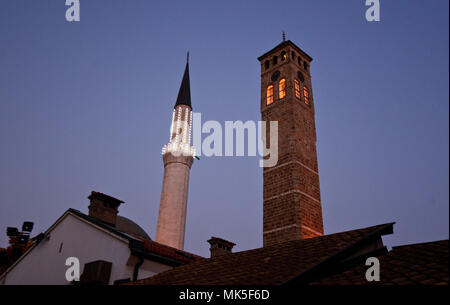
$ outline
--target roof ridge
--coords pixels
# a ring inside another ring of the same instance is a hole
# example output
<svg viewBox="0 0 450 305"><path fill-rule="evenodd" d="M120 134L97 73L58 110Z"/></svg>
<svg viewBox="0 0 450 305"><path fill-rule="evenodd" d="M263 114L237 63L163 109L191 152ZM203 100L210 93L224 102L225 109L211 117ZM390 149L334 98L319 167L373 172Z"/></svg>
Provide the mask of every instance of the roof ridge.
<svg viewBox="0 0 450 305"><path fill-rule="evenodd" d="M441 239L443 240L430 241L426 242L422 242L410 244L401 245L397 246L393 246L391 251L395 250L393 249L405 248L411 246L425 245L430 244L435 244L445 242L449 242L449 239Z"/></svg>
<svg viewBox="0 0 450 305"><path fill-rule="evenodd" d="M190 256L194 258L200 258L205 259L205 258L199 255L183 250L178 249L164 244L158 242L153 240L145 240L144 243L152 244L156 244L158 246L165 248L169 250L173 250L181 255L186 256Z"/></svg>
<svg viewBox="0 0 450 305"><path fill-rule="evenodd" d="M390 223L385 223L377 225L375 225L363 228L350 230L346 231L338 232L324 235L315 237L313 238L318 238L322 237L329 236L346 233L354 231L357 231L369 229L373 229L377 227L384 227L386 226L395 224L397 222L388 222Z"/></svg>

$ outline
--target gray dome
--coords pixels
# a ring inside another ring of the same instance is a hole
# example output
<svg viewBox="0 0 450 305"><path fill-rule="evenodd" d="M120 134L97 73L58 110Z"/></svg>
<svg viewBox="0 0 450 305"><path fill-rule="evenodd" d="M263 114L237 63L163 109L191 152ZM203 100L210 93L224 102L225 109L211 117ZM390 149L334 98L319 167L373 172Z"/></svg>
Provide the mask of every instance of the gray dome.
<svg viewBox="0 0 450 305"><path fill-rule="evenodd" d="M136 235L142 237L146 239L151 240L151 239L147 233L137 224L131 220L125 217L119 216L117 216L116 221L116 229L124 233L126 233L132 235Z"/></svg>

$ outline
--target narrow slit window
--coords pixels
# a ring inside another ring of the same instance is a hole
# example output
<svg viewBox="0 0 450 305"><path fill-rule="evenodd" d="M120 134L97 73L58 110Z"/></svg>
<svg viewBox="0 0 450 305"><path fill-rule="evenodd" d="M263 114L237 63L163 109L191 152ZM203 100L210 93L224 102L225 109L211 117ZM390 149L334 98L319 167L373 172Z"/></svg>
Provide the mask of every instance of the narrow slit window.
<svg viewBox="0 0 450 305"><path fill-rule="evenodd" d="M275 56L273 58L273 65L276 65L278 62L278 58L279 57Z"/></svg>
<svg viewBox="0 0 450 305"><path fill-rule="evenodd" d="M273 85L269 85L267 88L266 92L266 96L267 102L266 100L267 105L269 105L273 103Z"/></svg>
<svg viewBox="0 0 450 305"><path fill-rule="evenodd" d="M279 81L279 98L281 99L285 97L286 95L286 79L284 78Z"/></svg>
<svg viewBox="0 0 450 305"><path fill-rule="evenodd" d="M300 99L301 98L300 85L299 81L296 79L294 79L295 93L296 98Z"/></svg>
<svg viewBox="0 0 450 305"><path fill-rule="evenodd" d="M307 87L305 85L303 88L304 101L306 105L309 105L310 101L309 103L309 91Z"/></svg>

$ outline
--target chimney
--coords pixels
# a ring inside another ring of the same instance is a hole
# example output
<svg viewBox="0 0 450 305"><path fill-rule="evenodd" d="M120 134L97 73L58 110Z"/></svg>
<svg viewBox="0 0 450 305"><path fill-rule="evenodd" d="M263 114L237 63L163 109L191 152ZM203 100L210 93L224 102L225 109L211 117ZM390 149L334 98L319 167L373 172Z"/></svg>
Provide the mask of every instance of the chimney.
<svg viewBox="0 0 450 305"><path fill-rule="evenodd" d="M226 240L220 238L214 237L212 237L207 241L210 245L210 257L214 257L226 254L232 253L232 249L235 245L235 244Z"/></svg>
<svg viewBox="0 0 450 305"><path fill-rule="evenodd" d="M124 202L115 198L99 192L92 191L88 199L90 200L89 211L89 216L108 224L114 226L116 225L116 217L118 213L118 208L120 204L124 203Z"/></svg>

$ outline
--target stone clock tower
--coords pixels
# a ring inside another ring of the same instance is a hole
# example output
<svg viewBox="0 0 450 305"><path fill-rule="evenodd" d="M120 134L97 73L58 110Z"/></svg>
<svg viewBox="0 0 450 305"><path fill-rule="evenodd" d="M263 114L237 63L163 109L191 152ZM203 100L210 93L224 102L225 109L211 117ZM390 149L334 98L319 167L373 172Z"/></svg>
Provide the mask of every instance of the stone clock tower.
<svg viewBox="0 0 450 305"><path fill-rule="evenodd" d="M184 246L186 215L190 169L193 162L194 148L190 145L192 114L190 90L189 69L189 63L187 62L181 85L174 108L170 133L170 142L164 146L162 151L164 166L164 173L159 213L156 236L156 241L163 244L182 250Z"/></svg>
<svg viewBox="0 0 450 305"><path fill-rule="evenodd" d="M296 239L303 239L323 235L323 227L316 144L315 116L310 71L310 64L313 59L291 41L285 41L283 36L283 42L258 58L261 64L261 106L262 120L267 122L266 126L270 126L269 121L278 121L278 163L272 167L263 168L264 189L263 198L263 242L265 246ZM270 142L268 130L266 138Z"/></svg>

